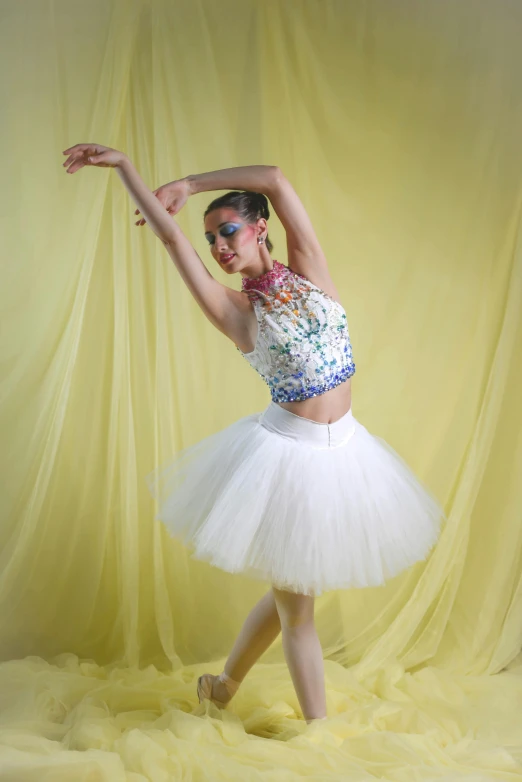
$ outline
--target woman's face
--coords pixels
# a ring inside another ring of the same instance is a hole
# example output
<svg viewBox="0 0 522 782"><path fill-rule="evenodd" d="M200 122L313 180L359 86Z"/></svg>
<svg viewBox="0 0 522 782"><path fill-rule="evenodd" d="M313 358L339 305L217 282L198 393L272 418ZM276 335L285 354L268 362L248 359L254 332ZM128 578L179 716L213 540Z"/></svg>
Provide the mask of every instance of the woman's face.
<svg viewBox="0 0 522 782"><path fill-rule="evenodd" d="M246 223L233 208L224 207L211 211L204 220L205 237L209 243L212 255L222 268L228 272L234 272L256 261L259 256L259 246L257 241L258 235L264 235L266 228L266 221L263 217L254 224Z"/></svg>

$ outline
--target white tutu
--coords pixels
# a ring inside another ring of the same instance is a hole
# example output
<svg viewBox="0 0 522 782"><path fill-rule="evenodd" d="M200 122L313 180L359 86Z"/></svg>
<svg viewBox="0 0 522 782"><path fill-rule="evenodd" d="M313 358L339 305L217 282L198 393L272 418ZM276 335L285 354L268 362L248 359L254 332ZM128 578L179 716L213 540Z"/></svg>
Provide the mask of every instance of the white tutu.
<svg viewBox="0 0 522 782"><path fill-rule="evenodd" d="M227 571L265 580L278 588L317 596L327 590L380 585L416 562L425 559L439 537L442 522L446 517L439 503L401 457L384 439L373 435L354 418L351 410L333 424L318 423L294 414L272 402L263 412L251 414L185 449L145 477L149 489L160 505L156 519L162 520L172 535L181 539L195 557Z"/></svg>

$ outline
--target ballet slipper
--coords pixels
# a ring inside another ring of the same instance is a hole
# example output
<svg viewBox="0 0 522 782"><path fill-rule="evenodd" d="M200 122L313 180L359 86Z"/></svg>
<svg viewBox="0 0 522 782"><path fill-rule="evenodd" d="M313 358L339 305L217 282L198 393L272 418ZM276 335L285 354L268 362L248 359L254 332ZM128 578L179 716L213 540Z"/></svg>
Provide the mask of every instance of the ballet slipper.
<svg viewBox="0 0 522 782"><path fill-rule="evenodd" d="M224 671L218 675L204 674L198 678L197 687L198 698L200 703L206 698L210 700L219 708L225 708L228 703L239 687L241 683L231 679ZM213 695L213 684L216 679L224 684L229 696L225 701L219 699Z"/></svg>
<svg viewBox="0 0 522 782"><path fill-rule="evenodd" d="M327 718L327 716L323 716L325 717L317 718L311 718L306 720L306 723L309 724L315 721L322 720L326 720Z"/></svg>

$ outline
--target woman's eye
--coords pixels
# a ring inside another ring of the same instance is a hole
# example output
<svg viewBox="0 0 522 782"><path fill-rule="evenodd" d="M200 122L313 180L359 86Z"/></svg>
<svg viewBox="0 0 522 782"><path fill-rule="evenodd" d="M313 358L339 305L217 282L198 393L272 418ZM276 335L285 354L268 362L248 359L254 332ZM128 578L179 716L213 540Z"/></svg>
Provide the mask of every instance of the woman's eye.
<svg viewBox="0 0 522 782"><path fill-rule="evenodd" d="M225 237L230 235L236 232L237 228L236 226L226 226L220 230L221 235Z"/></svg>
<svg viewBox="0 0 522 782"><path fill-rule="evenodd" d="M220 235L224 237L228 237L235 233L235 232L241 228L241 225L235 224L230 224L222 227L219 231ZM215 243L214 235L211 233L206 233L205 236L210 245Z"/></svg>

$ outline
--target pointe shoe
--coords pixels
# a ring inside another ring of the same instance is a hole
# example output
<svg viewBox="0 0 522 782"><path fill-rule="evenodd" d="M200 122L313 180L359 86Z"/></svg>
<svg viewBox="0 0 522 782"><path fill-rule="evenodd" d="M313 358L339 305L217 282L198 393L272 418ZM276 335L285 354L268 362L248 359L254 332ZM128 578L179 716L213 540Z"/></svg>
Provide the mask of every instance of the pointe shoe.
<svg viewBox="0 0 522 782"><path fill-rule="evenodd" d="M315 718L307 719L306 722L308 724L313 723L311 722L322 720L326 720L327 718L327 716L326 716L319 718Z"/></svg>
<svg viewBox="0 0 522 782"><path fill-rule="evenodd" d="M198 678L197 685L197 693L200 704L205 698L210 700L219 708L225 708L232 697L240 686L240 682L234 681L224 672L218 675L204 674ZM225 702L213 696L213 685L215 680L218 680L224 684L229 696Z"/></svg>

